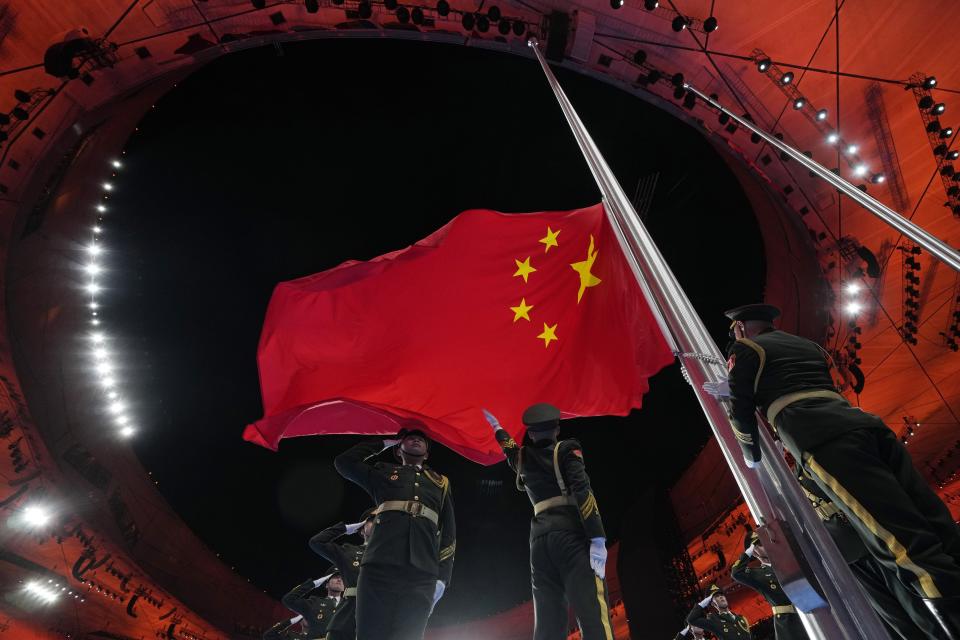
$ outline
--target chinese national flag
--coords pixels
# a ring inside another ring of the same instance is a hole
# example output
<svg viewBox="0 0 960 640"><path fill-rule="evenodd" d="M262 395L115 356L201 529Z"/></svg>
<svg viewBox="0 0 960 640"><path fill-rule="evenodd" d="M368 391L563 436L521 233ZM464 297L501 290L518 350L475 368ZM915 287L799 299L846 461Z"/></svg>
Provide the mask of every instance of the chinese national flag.
<svg viewBox="0 0 960 640"><path fill-rule="evenodd" d="M626 262L601 205L573 211L509 214L486 210L469 210L415 245L365 262L349 261L327 271L278 285L270 302L257 351L265 416L245 429L244 439L275 450L281 438L322 434L395 434L405 417L423 420L432 438L474 461L489 464L503 459L480 407L489 409L513 436L520 437L522 410L536 402L552 402L568 417L626 413L640 405L650 377L672 361L672 355Z"/></svg>

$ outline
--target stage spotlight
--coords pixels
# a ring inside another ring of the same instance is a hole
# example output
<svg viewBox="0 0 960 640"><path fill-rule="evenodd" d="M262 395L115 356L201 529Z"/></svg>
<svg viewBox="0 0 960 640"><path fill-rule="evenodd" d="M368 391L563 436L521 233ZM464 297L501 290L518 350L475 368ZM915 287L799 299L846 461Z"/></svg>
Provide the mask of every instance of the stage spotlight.
<svg viewBox="0 0 960 640"><path fill-rule="evenodd" d="M662 73L658 70L655 69L650 71L647 77L650 84L655 84L662 79Z"/></svg>
<svg viewBox="0 0 960 640"><path fill-rule="evenodd" d="M111 166L116 169L118 169L122 168L122 163L118 160L112 160L111 162Z"/></svg>
<svg viewBox="0 0 960 640"><path fill-rule="evenodd" d="M770 59L766 58L757 61L757 67L758 71L762 72L766 72L770 67L772 63Z"/></svg>
<svg viewBox="0 0 960 640"><path fill-rule="evenodd" d="M16 107L11 111L11 115L18 120L24 121L29 119L29 113L24 109L20 107Z"/></svg>
<svg viewBox="0 0 960 640"><path fill-rule="evenodd" d="M511 25L510 21L506 20L500 20L498 23L498 30L500 34L506 36L511 32Z"/></svg>
<svg viewBox="0 0 960 640"><path fill-rule="evenodd" d="M512 29L513 33L517 36L521 36L525 33L526 29L526 24L522 21L518 19L513 22Z"/></svg>
<svg viewBox="0 0 960 640"><path fill-rule="evenodd" d="M14 92L14 96L17 102L26 103L30 101L31 97L30 93L21 89L16 89Z"/></svg>
<svg viewBox="0 0 960 640"><path fill-rule="evenodd" d="M387 10L391 11L395 11L398 6L397 0L384 0L384 6Z"/></svg>
<svg viewBox="0 0 960 640"><path fill-rule="evenodd" d="M852 281L847 284L846 289L846 293L850 295L855 295L859 293L861 287L859 283L854 281Z"/></svg>
<svg viewBox="0 0 960 640"><path fill-rule="evenodd" d="M266 0L251 0L251 2L252 6L256 9L264 9L266 6Z"/></svg>
<svg viewBox="0 0 960 640"><path fill-rule="evenodd" d="M88 252L93 256L99 255L101 252L101 247L96 244L92 244L87 247Z"/></svg>
<svg viewBox="0 0 960 640"><path fill-rule="evenodd" d="M783 74L780 80L781 84L790 84L794 78L794 74L791 72L787 72Z"/></svg>
<svg viewBox="0 0 960 640"><path fill-rule="evenodd" d="M850 315L857 315L863 310L863 306L860 302L856 301L850 301L845 307L845 311Z"/></svg>
<svg viewBox="0 0 960 640"><path fill-rule="evenodd" d="M710 16L703 23L703 29L705 33L710 33L718 29L718 22L716 17Z"/></svg>
<svg viewBox="0 0 960 640"><path fill-rule="evenodd" d="M804 107L806 103L804 98L799 98L794 101L793 106L794 110L799 110L803 108Z"/></svg>
<svg viewBox="0 0 960 640"><path fill-rule="evenodd" d="M649 11L656 10L659 6L659 0L644 0L644 8Z"/></svg>
<svg viewBox="0 0 960 640"><path fill-rule="evenodd" d="M317 13L319 9L319 0L304 0L305 8L308 13ZM342 4L343 0L333 0L333 5Z"/></svg>
<svg viewBox="0 0 960 640"><path fill-rule="evenodd" d="M97 211L101 213L103 213L107 210L105 206L101 204L98 204L96 207Z"/></svg>
<svg viewBox="0 0 960 640"><path fill-rule="evenodd" d="M489 20L486 16L478 15L477 18L477 30L482 33L488 33L490 25Z"/></svg>
<svg viewBox="0 0 960 640"><path fill-rule="evenodd" d="M948 197L956 197L959 193L960 195L960 186L954 185L947 189L947 193Z"/></svg>
<svg viewBox="0 0 960 640"><path fill-rule="evenodd" d="M442 17L446 17L450 12L450 3L446 0L438 0L436 7L437 13Z"/></svg>
<svg viewBox="0 0 960 640"><path fill-rule="evenodd" d="M633 59L634 63L638 65L642 65L646 61L647 55L644 50L637 50L633 55Z"/></svg>
<svg viewBox="0 0 960 640"><path fill-rule="evenodd" d="M930 110L931 114L938 115L945 113L945 103L936 103Z"/></svg>
<svg viewBox="0 0 960 640"><path fill-rule="evenodd" d="M946 154L948 148L946 144L942 143L938 145L933 149L934 156L938 156Z"/></svg>
<svg viewBox="0 0 960 640"><path fill-rule="evenodd" d="M497 22L501 19L502 15L501 11L499 7L494 5L487 11L487 16L491 22Z"/></svg>
<svg viewBox="0 0 960 640"><path fill-rule="evenodd" d="M118 431L122 437L127 438L132 437L135 432L134 428L131 426L125 426Z"/></svg>
<svg viewBox="0 0 960 640"><path fill-rule="evenodd" d="M933 106L934 102L932 97L928 95L924 95L926 96L921 97L918 102L918 106L922 109L928 109Z"/></svg>
<svg viewBox="0 0 960 640"><path fill-rule="evenodd" d="M423 25L425 17L422 8L418 7L414 7L411 12L411 19L414 24L419 25Z"/></svg>
<svg viewBox="0 0 960 640"><path fill-rule="evenodd" d="M827 135L826 140L827 143L832 145L837 143L840 138L839 134L836 132L832 132Z"/></svg>
<svg viewBox="0 0 960 640"><path fill-rule="evenodd" d="M852 144L847 147L846 152L850 155L856 155L859 149L857 145L853 144Z"/></svg>
<svg viewBox="0 0 960 640"><path fill-rule="evenodd" d="M462 17L461 22L463 28L468 31L473 31L476 21L474 14L470 13L464 13Z"/></svg>
<svg viewBox="0 0 960 640"><path fill-rule="evenodd" d="M32 581L24 584L24 590L32 596L36 598L43 604L50 604L54 602L58 599L59 595L55 588L48 585L44 585L37 581Z"/></svg>
<svg viewBox="0 0 960 640"><path fill-rule="evenodd" d="M760 135L756 133L751 133L751 142L755 144L758 144L761 140L762 139Z"/></svg>
<svg viewBox="0 0 960 640"><path fill-rule="evenodd" d="M945 139L953 136L954 131L952 127L948 127L943 129L940 131L940 137Z"/></svg>
<svg viewBox="0 0 960 640"><path fill-rule="evenodd" d="M30 505L25 507L22 513L22 519L25 524L32 527L41 527L46 525L53 517L48 508L38 505Z"/></svg>
<svg viewBox="0 0 960 640"><path fill-rule="evenodd" d="M871 176L871 182L875 184L879 184L885 182L885 175L881 173L876 173Z"/></svg>
<svg viewBox="0 0 960 640"><path fill-rule="evenodd" d="M948 177L955 175L955 168L951 165L944 165L940 171L941 174Z"/></svg>
<svg viewBox="0 0 960 640"><path fill-rule="evenodd" d="M619 9L623 6L624 2L624 0L610 0L610 4L611 8L615 10Z"/></svg>
<svg viewBox="0 0 960 640"><path fill-rule="evenodd" d="M822 121L826 119L828 115L828 110L826 109L821 109L817 111L816 115L816 119L820 121Z"/></svg>
<svg viewBox="0 0 960 640"><path fill-rule="evenodd" d="M675 32L680 32L687 28L689 22L682 16L678 16L673 19L671 24L672 28Z"/></svg>
<svg viewBox="0 0 960 640"><path fill-rule="evenodd" d="M956 150L953 150L946 154L946 158L949 160L957 160L960 156L960 151Z"/></svg>
<svg viewBox="0 0 960 640"><path fill-rule="evenodd" d="M937 85L937 81L935 77L929 75L923 82L922 86L927 89L932 89Z"/></svg>
<svg viewBox="0 0 960 640"><path fill-rule="evenodd" d="M678 100L683 98L686 92L682 86L679 86L674 89L673 97Z"/></svg>
<svg viewBox="0 0 960 640"><path fill-rule="evenodd" d="M861 176L865 175L868 171L868 167L864 164L858 164L853 170L854 175Z"/></svg>
<svg viewBox="0 0 960 640"><path fill-rule="evenodd" d="M681 73L675 73L671 78L671 83L676 87L683 88L684 84L684 75Z"/></svg>
<svg viewBox="0 0 960 640"><path fill-rule="evenodd" d="M718 121L721 125L725 125L729 122L730 118L730 117L727 113L721 112L719 116L718 117Z"/></svg>
<svg viewBox="0 0 960 640"><path fill-rule="evenodd" d="M113 190L113 186L110 182L106 182L102 184L102 188L106 191L111 191Z"/></svg>
<svg viewBox="0 0 960 640"><path fill-rule="evenodd" d="M399 6L395 12L397 19L401 24L405 24L409 22L410 18L410 11L404 6Z"/></svg>
<svg viewBox="0 0 960 640"><path fill-rule="evenodd" d="M365 20L371 18L372 14L372 4L368 1L364 0L359 3L357 8L358 14L360 18Z"/></svg>
<svg viewBox="0 0 960 640"><path fill-rule="evenodd" d="M684 98L683 106L689 110L692 110L696 105L696 95L691 92L687 92Z"/></svg>
<svg viewBox="0 0 960 640"><path fill-rule="evenodd" d="M926 131L929 133L935 133L940 130L940 124L938 120L932 120L927 124Z"/></svg>

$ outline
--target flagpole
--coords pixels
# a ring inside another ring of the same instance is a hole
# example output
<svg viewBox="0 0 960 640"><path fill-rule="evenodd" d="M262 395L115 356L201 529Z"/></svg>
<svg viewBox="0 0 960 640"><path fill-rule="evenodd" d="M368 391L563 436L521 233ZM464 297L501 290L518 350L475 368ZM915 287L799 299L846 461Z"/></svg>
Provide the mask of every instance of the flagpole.
<svg viewBox="0 0 960 640"><path fill-rule="evenodd" d="M690 383L749 509L757 523L784 522L794 534L802 556L822 588L829 606L812 609L802 617L811 640L875 640L886 633L825 528L812 509L767 431L761 428L762 464L756 471L746 467L724 404L702 390L703 382L723 380L727 375L724 358L610 169L542 55L535 37L527 41L542 68L603 197L606 212L621 246L665 337L680 360L685 376ZM786 542L774 543L774 554L789 558L795 555ZM809 603L819 600L811 588Z"/></svg>

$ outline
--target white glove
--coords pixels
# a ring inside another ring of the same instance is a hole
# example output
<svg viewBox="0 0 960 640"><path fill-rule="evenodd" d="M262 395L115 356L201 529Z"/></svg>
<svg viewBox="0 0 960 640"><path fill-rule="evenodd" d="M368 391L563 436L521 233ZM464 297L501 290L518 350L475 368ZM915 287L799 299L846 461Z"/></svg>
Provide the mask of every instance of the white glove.
<svg viewBox="0 0 960 640"><path fill-rule="evenodd" d="M346 525L346 534L349 535L355 534L357 532L365 525L365 520L360 522Z"/></svg>
<svg viewBox="0 0 960 640"><path fill-rule="evenodd" d="M295 624L299 622L303 619L303 615L299 615L295 617L290 619L289 622L291 625Z"/></svg>
<svg viewBox="0 0 960 640"><path fill-rule="evenodd" d="M703 390L710 395L716 398L731 398L731 392L728 379L727 379L715 382L704 382L702 386Z"/></svg>
<svg viewBox="0 0 960 640"><path fill-rule="evenodd" d="M680 633L680 635L685 636L690 632L689 626L687 627L685 627Z"/></svg>
<svg viewBox="0 0 960 640"><path fill-rule="evenodd" d="M607 558L607 550L605 546L605 537L597 537L591 539L589 551L591 567L596 575L602 579L605 577L605 566Z"/></svg>
<svg viewBox="0 0 960 640"><path fill-rule="evenodd" d="M383 449L384 451L399 444L402 441L398 439L383 439Z"/></svg>
<svg viewBox="0 0 960 640"><path fill-rule="evenodd" d="M436 605L443 595L445 591L446 586L441 580L437 580L435 591L432 604L430 610L431 615Z"/></svg>
<svg viewBox="0 0 960 640"><path fill-rule="evenodd" d="M755 546L756 545L752 544L745 550L745 554L750 557L754 557L753 556L755 550Z"/></svg>
<svg viewBox="0 0 960 640"><path fill-rule="evenodd" d="M483 408L482 411L486 420L495 431L503 429L496 417L491 414L490 412Z"/></svg>
<svg viewBox="0 0 960 640"><path fill-rule="evenodd" d="M713 598L713 595L709 595L711 596L708 596L698 603L701 608L706 609L710 604Z"/></svg>
<svg viewBox="0 0 960 640"><path fill-rule="evenodd" d="M315 587L319 587L321 586L329 580L334 574L332 573L325 576L323 577L315 580L314 583Z"/></svg>
<svg viewBox="0 0 960 640"><path fill-rule="evenodd" d="M754 461L749 458L745 457L744 459L746 466L750 469L755 469L759 467L760 466L760 462L758 461Z"/></svg>

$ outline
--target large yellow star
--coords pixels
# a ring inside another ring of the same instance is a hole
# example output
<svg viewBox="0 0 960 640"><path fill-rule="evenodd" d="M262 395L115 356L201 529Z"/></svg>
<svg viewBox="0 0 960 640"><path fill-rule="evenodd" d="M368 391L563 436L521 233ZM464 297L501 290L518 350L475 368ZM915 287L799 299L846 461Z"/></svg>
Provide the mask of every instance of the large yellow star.
<svg viewBox="0 0 960 640"><path fill-rule="evenodd" d="M556 335L556 329L558 325L556 324L549 326L545 323L543 325L544 329L542 333L537 336L538 339L543 339L545 343L545 348L547 348L552 340L557 342L558 338Z"/></svg>
<svg viewBox="0 0 960 640"><path fill-rule="evenodd" d="M580 279L580 285L577 300L579 303L586 289L597 285L602 281L590 272L599 251L594 249L594 239L591 233L586 260L574 263L570 265L579 275Z"/></svg>
<svg viewBox="0 0 960 640"><path fill-rule="evenodd" d="M558 247L557 237L562 230L557 230L555 233L548 225L547 230L547 236L539 240L539 242L545 244L545 253L547 253L551 247Z"/></svg>
<svg viewBox="0 0 960 640"><path fill-rule="evenodd" d="M514 307L510 307L510 310L514 312L514 316L513 323L522 318L530 322L530 318L528 313L533 307L533 305L526 305L525 298L522 298L518 306Z"/></svg>
<svg viewBox="0 0 960 640"><path fill-rule="evenodd" d="M514 277L519 276L523 278L525 283L527 282L530 273L537 271L538 270L530 265L530 259L529 255L524 261L514 259L518 270L513 275Z"/></svg>

